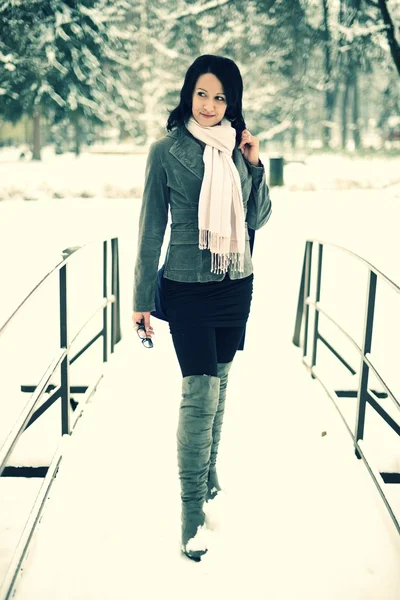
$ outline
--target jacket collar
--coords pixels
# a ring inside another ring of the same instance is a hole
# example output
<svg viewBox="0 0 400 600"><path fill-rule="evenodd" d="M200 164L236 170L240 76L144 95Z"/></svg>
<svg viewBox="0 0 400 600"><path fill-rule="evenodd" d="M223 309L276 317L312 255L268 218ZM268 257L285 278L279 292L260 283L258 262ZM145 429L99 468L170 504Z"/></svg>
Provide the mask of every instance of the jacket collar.
<svg viewBox="0 0 400 600"><path fill-rule="evenodd" d="M187 169L201 180L203 179L204 173L203 152L205 145L203 142L195 139L185 126L180 126L167 135L175 139L175 141L169 149L169 153L173 156ZM246 179L248 172L242 154L235 144L233 155L233 160L238 170L242 186Z"/></svg>

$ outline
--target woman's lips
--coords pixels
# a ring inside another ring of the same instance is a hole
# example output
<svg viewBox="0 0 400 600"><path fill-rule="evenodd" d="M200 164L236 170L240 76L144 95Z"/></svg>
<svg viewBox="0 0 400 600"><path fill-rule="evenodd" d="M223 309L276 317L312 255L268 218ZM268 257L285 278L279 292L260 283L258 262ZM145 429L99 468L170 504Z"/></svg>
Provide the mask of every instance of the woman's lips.
<svg viewBox="0 0 400 600"><path fill-rule="evenodd" d="M206 118L211 118L215 116L216 115L208 115L201 113L202 116Z"/></svg>

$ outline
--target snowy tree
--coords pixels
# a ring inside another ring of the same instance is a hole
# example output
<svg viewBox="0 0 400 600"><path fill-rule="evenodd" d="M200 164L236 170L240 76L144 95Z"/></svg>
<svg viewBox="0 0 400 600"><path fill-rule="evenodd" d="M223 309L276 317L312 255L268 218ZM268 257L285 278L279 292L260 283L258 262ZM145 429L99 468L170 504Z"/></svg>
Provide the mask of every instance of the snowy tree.
<svg viewBox="0 0 400 600"><path fill-rule="evenodd" d="M331 138L337 94L338 87L335 83L334 64L337 51L333 42L331 11L331 7L328 0L321 0L322 4L322 31L323 37L324 73L323 90L325 97L325 118L323 122L322 137L323 147L328 149L331 145Z"/></svg>
<svg viewBox="0 0 400 600"><path fill-rule="evenodd" d="M362 147L361 132L362 125L366 122L361 113L362 104L360 100L360 87L363 73L369 78L373 78L375 69L382 79L382 73L390 73L389 55L385 38L385 25L379 17L379 12L375 3L369 0L340 0L338 18L340 76L342 94L341 99L341 121L342 147L346 148L349 128L348 123L350 119L354 144L356 148Z"/></svg>
<svg viewBox="0 0 400 600"><path fill-rule="evenodd" d="M302 2L295 0L288 2L281 0L255 0L247 4L243 2L238 7L244 14L244 30L239 43L241 47L241 57L244 63L243 73L246 79L248 91L245 95L248 117L261 133L261 139L268 139L273 136L283 139L288 134L291 145L296 146L299 128L302 129L307 116L307 107L309 100L309 90L312 86L313 74L309 67L309 62L316 33L310 25Z"/></svg>
<svg viewBox="0 0 400 600"><path fill-rule="evenodd" d="M284 141L294 147L300 136L321 136L325 148L332 144L332 133L340 122L343 147L347 144L350 130L356 147L361 147L361 136L366 108L360 99L384 93L393 73L392 56L396 54L396 25L399 14L400 0L385 2L392 25L395 43L389 45L390 27L381 14L381 0L135 0L4 0L0 5L0 114L13 121L26 113L34 117L37 133L40 113L45 113L60 131L67 123L73 125L77 154L85 131L110 122L122 135L131 135L137 143L147 144L164 133L168 112L179 102L179 92L186 70L196 57L205 53L223 55L235 60L241 69L244 81L244 106L247 125L264 140Z"/></svg>
<svg viewBox="0 0 400 600"><path fill-rule="evenodd" d="M81 141L80 134L85 123L110 123L118 126L122 122L131 127L132 116L138 106L134 91L128 89L128 84L133 75L129 58L131 32L125 26L124 17L131 4L123 0L112 2L108 0L25 0L21 2L5 2L0 7L0 28L2 32L2 40L0 44L0 58L3 66L0 73L0 86L2 97L1 113L8 119L15 121L25 112L34 118L35 129L38 133L40 114L47 113L58 123L68 120L73 125L75 133L75 152L79 154ZM34 138L34 158L40 158L37 134Z"/></svg>
<svg viewBox="0 0 400 600"><path fill-rule="evenodd" d="M366 115L361 112L366 106L366 94L370 96L371 81L376 78L375 71L379 71L381 80L383 73L390 75L390 67L385 50L384 35L384 25L380 21L376 6L371 2L363 0L309 0L308 19L312 21L315 15L320 15L321 44L315 47L314 55L319 56L323 68L318 89L324 93L324 114L322 122L322 138L324 147L329 147L331 142L331 132L335 125L335 110L340 100L340 111L339 116L341 131L341 142L343 149L347 146L349 130L352 132L354 146L359 149L362 145L361 132L366 123ZM362 93L364 102L359 102Z"/></svg>
<svg viewBox="0 0 400 600"><path fill-rule="evenodd" d="M169 110L173 109L179 101L179 92L187 68L196 57L203 53L218 53L215 46L207 46L204 42L208 35L210 23L203 20L208 15L215 14L218 8L233 0L213 0L202 3L179 0L140 0L131 8L131 22L134 26L134 44L132 48L130 58L135 67L136 78L135 83L140 91L141 113L140 119L141 125L141 141L148 143L158 137L165 128Z"/></svg>
<svg viewBox="0 0 400 600"><path fill-rule="evenodd" d="M2 33L0 41L0 87L1 97L0 112L8 120L15 122L26 112L34 118L34 137L35 141L34 158L40 158L38 115L38 105L36 88L45 76L45 65L39 49L41 38L45 36L49 20L48 10L49 6L46 2L33 1L24 3L6 1L0 7L0 29Z"/></svg>
<svg viewBox="0 0 400 600"><path fill-rule="evenodd" d="M385 27L385 31L392 58L399 75L400 75L400 43L399 39L400 19L400 4L399 0L393 1L390 8L387 0L376 0L375 6L378 6ZM370 4L374 4L371 0Z"/></svg>
<svg viewBox="0 0 400 600"><path fill-rule="evenodd" d="M55 120L59 121L68 118L74 126L76 145L76 153L79 153L81 124L89 121L95 124L108 123L118 127L132 128L132 115L138 112L139 104L134 89L129 90L129 84L134 76L129 58L129 52L132 42L130 29L125 24L126 11L130 9L130 4L124 1L96 0L82 2L70 1L64 3L62 13L56 13L56 19L53 43L47 46L46 54L52 67L48 79L49 88L55 91Z"/></svg>
<svg viewBox="0 0 400 600"><path fill-rule="evenodd" d="M200 2L176 0L172 2L150 0L146 5L146 19L149 26L145 34L147 59L152 65L147 107L162 106L162 127L167 117L166 107L173 108L178 101L178 92L187 68L196 57L204 53L224 55L236 61L240 68L244 79L244 98L245 116L250 126L258 132L268 130L287 121L294 139L299 115L307 103L306 95L298 92L306 79L306 63L310 45L309 38L312 31L307 26L305 15L300 2L293 0L289 4L283 0L207 0ZM149 120L154 110L149 110L148 115Z"/></svg>

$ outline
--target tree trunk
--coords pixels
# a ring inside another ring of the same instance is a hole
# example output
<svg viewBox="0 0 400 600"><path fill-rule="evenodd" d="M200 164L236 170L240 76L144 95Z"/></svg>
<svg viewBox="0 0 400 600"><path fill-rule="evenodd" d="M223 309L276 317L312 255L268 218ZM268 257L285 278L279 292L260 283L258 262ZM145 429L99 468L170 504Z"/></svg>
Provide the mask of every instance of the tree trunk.
<svg viewBox="0 0 400 600"><path fill-rule="evenodd" d="M41 148L40 125L40 108L38 107L35 111L33 115L33 141L32 160L36 160L41 161Z"/></svg>
<svg viewBox="0 0 400 600"><path fill-rule="evenodd" d="M336 100L336 91L334 87L332 79L331 37L329 22L329 9L328 0L322 0L324 27L324 40L325 62L325 124L323 125L322 136L323 148L329 148L331 144L332 124L334 111Z"/></svg>
<svg viewBox="0 0 400 600"><path fill-rule="evenodd" d="M119 127L119 142L121 143L130 138L131 136L130 132L125 129L124 124L120 124Z"/></svg>
<svg viewBox="0 0 400 600"><path fill-rule="evenodd" d="M302 138L303 148L305 148L308 146L309 138L309 131L308 112L306 106L303 106L302 111L302 119L301 117L302 123Z"/></svg>
<svg viewBox="0 0 400 600"><path fill-rule="evenodd" d="M29 125L29 119L28 115L25 114L23 118L24 128L24 133L25 143L28 148L32 147L31 146L30 142Z"/></svg>
<svg viewBox="0 0 400 600"><path fill-rule="evenodd" d="M350 90L353 86L353 82L355 83L353 99L353 124L358 129L358 99L356 87L357 71L356 54L352 44L347 44L341 35L339 45L343 51L343 45L348 45L342 59L342 64L344 75L344 87L342 107L342 148L346 150L348 129L347 125L349 96ZM361 5L361 0L352 0L348 3L344 0L340 0L339 23L351 29L357 20ZM354 128L354 141L359 140L359 134ZM355 121L354 114L355 109L357 114Z"/></svg>
<svg viewBox="0 0 400 600"><path fill-rule="evenodd" d="M358 79L357 68L354 63L352 71L353 100L352 104L353 114L353 137L356 150L360 150L362 145L361 141L360 120L359 109Z"/></svg>
<svg viewBox="0 0 400 600"><path fill-rule="evenodd" d="M291 79L294 89L301 85L301 61L299 49L301 45L301 37L299 25L302 15L302 11L298 1L297 0L289 4L291 13L292 38L291 59ZM291 117L292 123L290 129L290 142L292 150L296 148L298 135L297 123L299 120L299 106L296 100L297 96L297 92L294 92L294 98L292 102L292 112Z"/></svg>
<svg viewBox="0 0 400 600"><path fill-rule="evenodd" d="M141 0L140 7L140 29L139 42L141 50L140 62L144 68L141 69L141 76L140 81L143 104L143 111L142 120L144 131L145 143L150 144L156 139L154 128L154 119L155 111L157 110L152 77L151 77L148 66L151 52L148 41L148 11L147 0Z"/></svg>
<svg viewBox="0 0 400 600"><path fill-rule="evenodd" d="M388 8L387 4L387 0L378 0L378 5L380 9L382 16L384 22L386 26L386 33L391 54L395 65L400 76L400 46L396 38L396 34L395 27Z"/></svg>
<svg viewBox="0 0 400 600"><path fill-rule="evenodd" d="M342 128L342 149L345 150L347 143L347 111L349 95L350 85L350 78L348 74L345 79L345 83L343 92L342 103L342 113L341 117L342 123L341 122Z"/></svg>
<svg viewBox="0 0 400 600"><path fill-rule="evenodd" d="M75 144L74 152L77 158L78 157L79 157L81 153L81 143L82 145L81 130L79 120L79 116L76 110L71 115L71 122L73 126L74 134L74 146Z"/></svg>
<svg viewBox="0 0 400 600"><path fill-rule="evenodd" d="M296 121L292 121L292 124L290 130L290 144L292 149L296 149L297 143L297 135L298 131L297 129L297 125Z"/></svg>

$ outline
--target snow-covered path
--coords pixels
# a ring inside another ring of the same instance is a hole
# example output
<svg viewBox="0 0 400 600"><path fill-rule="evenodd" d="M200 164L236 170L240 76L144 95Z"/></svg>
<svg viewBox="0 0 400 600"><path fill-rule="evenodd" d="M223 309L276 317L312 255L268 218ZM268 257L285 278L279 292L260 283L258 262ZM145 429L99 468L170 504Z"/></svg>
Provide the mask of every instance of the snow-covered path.
<svg viewBox="0 0 400 600"><path fill-rule="evenodd" d="M354 458L350 440L336 412L318 384L307 378L296 349L281 345L265 349L261 356L248 341L248 352L238 356L231 378L229 399L220 458L220 476L227 493L205 509L210 523L209 552L198 565L179 555L179 489L176 463L175 434L179 403L180 379L167 338L158 326L158 351L153 354L140 348L134 335L122 343L92 403L88 406L69 443L17 589L16 600L92 600L175 598L179 600L209 597L287 600L397 600L400 588L400 542L364 466Z"/></svg>

